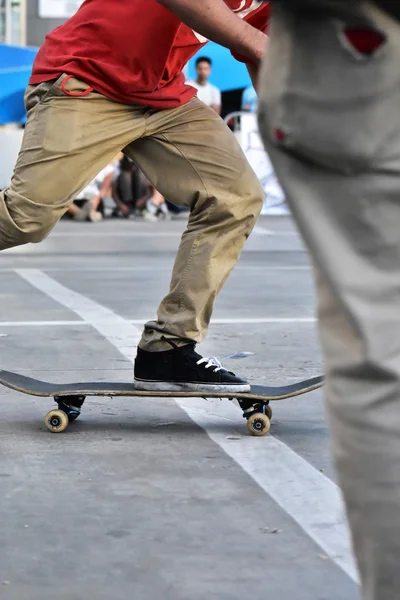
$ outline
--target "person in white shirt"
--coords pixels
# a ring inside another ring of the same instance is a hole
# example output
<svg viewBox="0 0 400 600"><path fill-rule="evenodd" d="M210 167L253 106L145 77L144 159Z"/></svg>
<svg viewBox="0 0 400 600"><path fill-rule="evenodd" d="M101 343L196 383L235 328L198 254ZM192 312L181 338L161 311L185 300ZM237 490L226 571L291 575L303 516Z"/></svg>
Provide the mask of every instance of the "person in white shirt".
<svg viewBox="0 0 400 600"><path fill-rule="evenodd" d="M197 97L203 102L215 110L219 115L221 112L221 94L220 90L208 81L212 71L212 62L210 58L203 56L196 59L196 72L197 76L196 80L189 80L185 83L194 87L198 90Z"/></svg>
<svg viewBox="0 0 400 600"><path fill-rule="evenodd" d="M68 209L67 214L75 220L82 221L97 222L103 220L103 215L99 208L102 201L106 196L111 195L111 185L115 170L114 164L109 164L83 189L72 205Z"/></svg>

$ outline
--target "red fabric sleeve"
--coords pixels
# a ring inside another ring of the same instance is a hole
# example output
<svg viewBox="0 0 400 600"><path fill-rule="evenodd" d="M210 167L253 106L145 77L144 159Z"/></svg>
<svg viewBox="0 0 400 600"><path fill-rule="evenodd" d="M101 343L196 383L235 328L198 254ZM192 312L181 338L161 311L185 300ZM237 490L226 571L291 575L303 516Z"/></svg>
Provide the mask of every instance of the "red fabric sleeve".
<svg viewBox="0 0 400 600"><path fill-rule="evenodd" d="M270 3L268 2L264 2L260 9L251 14L247 17L244 20L252 26L261 31L267 32L271 10ZM240 62L245 63L249 63L252 61L248 58L233 51L231 53L234 58Z"/></svg>

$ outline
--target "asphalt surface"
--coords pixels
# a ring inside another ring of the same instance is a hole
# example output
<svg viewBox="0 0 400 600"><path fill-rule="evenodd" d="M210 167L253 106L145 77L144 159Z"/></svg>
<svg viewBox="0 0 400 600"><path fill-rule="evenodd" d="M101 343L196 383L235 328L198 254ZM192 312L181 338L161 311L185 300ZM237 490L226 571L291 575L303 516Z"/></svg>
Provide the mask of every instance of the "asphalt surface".
<svg viewBox="0 0 400 600"><path fill-rule="evenodd" d="M1 412L0 427L0 600L238 600L242 598L292 600L358 600L358 590L339 493L329 455L329 437L321 391L273 404L272 434L264 438L250 438L239 408L228 401L88 398L82 416L62 434L50 434L42 423L46 412L55 406L51 399L33 398L0 387ZM51 381L131 380L134 351L143 321L154 316L159 301L168 288L169 276L184 221L145 223L111 220L97 225L61 222L45 242L0 253L0 368ZM228 283L218 299L209 335L199 348L201 354L221 357L226 366L260 384L279 385L319 375L323 370L314 316L314 291L308 258L289 218L262 217ZM243 358L225 358L239 353Z"/></svg>

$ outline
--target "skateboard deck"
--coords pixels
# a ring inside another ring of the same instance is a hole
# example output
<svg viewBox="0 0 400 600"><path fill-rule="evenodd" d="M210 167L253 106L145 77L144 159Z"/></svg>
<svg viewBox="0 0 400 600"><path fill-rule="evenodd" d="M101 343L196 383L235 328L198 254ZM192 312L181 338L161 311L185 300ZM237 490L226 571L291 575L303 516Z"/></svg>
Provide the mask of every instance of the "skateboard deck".
<svg viewBox="0 0 400 600"><path fill-rule="evenodd" d="M289 385L277 386L252 385L250 392L217 392L205 389L201 391L146 391L137 389L133 382L90 382L59 384L39 380L4 370L0 370L0 385L28 395L44 397L53 397L58 405L58 409L49 412L45 420L46 427L53 432L62 432L67 426L69 421L73 421L79 416L81 407L86 396L119 397L183 397L224 398L238 401L248 422L249 431L254 435L265 435L269 430L272 412L269 406L269 401L277 401L305 394L323 386L324 376L315 377Z"/></svg>

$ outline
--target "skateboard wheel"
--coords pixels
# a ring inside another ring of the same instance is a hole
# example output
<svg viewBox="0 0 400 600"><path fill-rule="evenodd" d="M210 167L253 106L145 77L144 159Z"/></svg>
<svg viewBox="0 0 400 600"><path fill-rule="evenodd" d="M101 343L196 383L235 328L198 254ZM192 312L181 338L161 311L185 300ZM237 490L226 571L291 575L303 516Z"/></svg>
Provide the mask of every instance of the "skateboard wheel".
<svg viewBox="0 0 400 600"><path fill-rule="evenodd" d="M254 436L264 436L269 432L270 428L270 421L268 417L262 413L253 413L249 418L247 422L247 426L250 433Z"/></svg>
<svg viewBox="0 0 400 600"><path fill-rule="evenodd" d="M44 423L46 427L50 432L55 433L60 433L66 429L68 425L69 421L67 414L61 410L52 410L46 415Z"/></svg>
<svg viewBox="0 0 400 600"><path fill-rule="evenodd" d="M269 405L265 405L265 414L268 418L270 421L272 418L272 410Z"/></svg>

